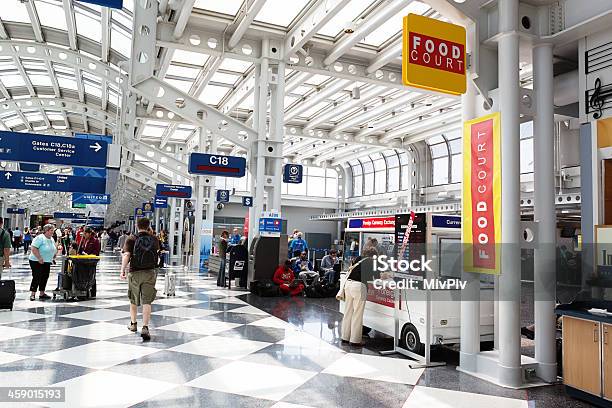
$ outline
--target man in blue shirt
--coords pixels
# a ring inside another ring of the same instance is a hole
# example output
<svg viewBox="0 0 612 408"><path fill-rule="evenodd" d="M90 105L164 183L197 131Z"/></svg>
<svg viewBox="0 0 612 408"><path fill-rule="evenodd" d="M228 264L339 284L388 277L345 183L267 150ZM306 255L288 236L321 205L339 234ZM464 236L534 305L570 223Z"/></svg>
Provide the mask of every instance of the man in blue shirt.
<svg viewBox="0 0 612 408"><path fill-rule="evenodd" d="M234 228L233 231L232 236L229 243L231 244L229 245L236 245L240 244L241 236L240 236L238 228Z"/></svg>
<svg viewBox="0 0 612 408"><path fill-rule="evenodd" d="M304 251L308 252L308 246L306 242L302 237L302 232L298 232L296 238L292 240L289 246L289 257L298 257Z"/></svg>
<svg viewBox="0 0 612 408"><path fill-rule="evenodd" d="M312 264L308 259L308 253L305 251L303 251L294 263L293 269L296 275L308 286L308 282L306 281L310 278L314 278L312 283L318 282L320 278L318 272L314 271Z"/></svg>

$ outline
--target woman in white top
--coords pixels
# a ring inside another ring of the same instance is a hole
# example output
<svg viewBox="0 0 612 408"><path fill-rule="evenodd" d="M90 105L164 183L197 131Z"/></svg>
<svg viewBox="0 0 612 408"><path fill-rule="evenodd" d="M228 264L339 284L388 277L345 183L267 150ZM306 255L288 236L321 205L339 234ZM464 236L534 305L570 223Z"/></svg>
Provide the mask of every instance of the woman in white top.
<svg viewBox="0 0 612 408"><path fill-rule="evenodd" d="M110 237L106 230L103 230L101 234L100 233L101 252L105 252L105 248L106 250L108 240Z"/></svg>

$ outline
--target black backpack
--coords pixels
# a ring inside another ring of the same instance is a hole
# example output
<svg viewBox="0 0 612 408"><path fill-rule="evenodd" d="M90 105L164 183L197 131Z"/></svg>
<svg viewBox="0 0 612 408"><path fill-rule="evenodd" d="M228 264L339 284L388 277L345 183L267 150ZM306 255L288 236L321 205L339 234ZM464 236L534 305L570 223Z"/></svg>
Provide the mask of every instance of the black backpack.
<svg viewBox="0 0 612 408"><path fill-rule="evenodd" d="M158 264L158 246L156 237L146 233L144 234L139 234L135 241L133 253L130 262L132 270L143 270L156 268Z"/></svg>

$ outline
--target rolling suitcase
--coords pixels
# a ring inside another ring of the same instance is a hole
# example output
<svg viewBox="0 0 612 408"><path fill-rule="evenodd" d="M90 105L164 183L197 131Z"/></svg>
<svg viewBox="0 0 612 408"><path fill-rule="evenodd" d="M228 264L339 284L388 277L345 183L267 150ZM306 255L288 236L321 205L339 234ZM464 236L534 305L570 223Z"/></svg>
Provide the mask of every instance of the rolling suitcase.
<svg viewBox="0 0 612 408"><path fill-rule="evenodd" d="M164 295L169 296L177 296L175 295L176 287L176 274L171 272L167 272L165 276L164 293Z"/></svg>
<svg viewBox="0 0 612 408"><path fill-rule="evenodd" d="M0 280L0 309L10 309L12 312L14 301L16 296L15 281L13 280Z"/></svg>

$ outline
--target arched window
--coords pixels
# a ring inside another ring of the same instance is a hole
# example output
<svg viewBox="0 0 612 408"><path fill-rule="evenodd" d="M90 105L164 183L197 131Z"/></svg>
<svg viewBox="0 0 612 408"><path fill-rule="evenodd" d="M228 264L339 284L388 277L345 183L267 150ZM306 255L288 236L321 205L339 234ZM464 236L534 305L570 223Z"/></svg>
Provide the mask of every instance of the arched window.
<svg viewBox="0 0 612 408"><path fill-rule="evenodd" d="M283 183L281 192L286 195L333 198L337 198L338 194L338 172L334 169L326 169L321 167L311 166L304 166L303 173L303 182L299 184L293 184Z"/></svg>
<svg viewBox="0 0 612 408"><path fill-rule="evenodd" d="M406 151L391 150L387 150L382 152L372 154L362 158L349 161L349 167L351 171L353 190L353 197L369 196L410 189L412 176L411 171L412 164L411 159Z"/></svg>

